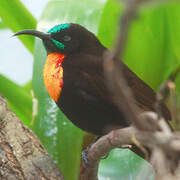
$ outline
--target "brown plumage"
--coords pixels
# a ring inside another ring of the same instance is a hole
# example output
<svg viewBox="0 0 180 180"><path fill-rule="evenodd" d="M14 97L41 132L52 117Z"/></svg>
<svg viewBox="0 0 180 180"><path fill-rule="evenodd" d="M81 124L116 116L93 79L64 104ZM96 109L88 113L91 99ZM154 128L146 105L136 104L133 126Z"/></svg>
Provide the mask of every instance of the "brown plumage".
<svg viewBox="0 0 180 180"><path fill-rule="evenodd" d="M116 128L129 126L132 122L128 122L121 110L117 108L117 107L113 100L112 95L107 87L107 82L104 76L103 63L103 56L105 51L107 50L92 33L83 27L77 24L65 24L56 26L50 30L47 35L37 31L27 30L18 33L15 35L24 34L31 34L40 37L43 41L48 54L56 52L54 58L58 58L58 52L60 57L64 54L64 59L60 65L63 69L63 85L58 99L56 103L64 113L75 125L84 130L97 135L102 135L111 129ZM155 96L156 96L155 92L124 64L123 62L122 65L123 72L128 84L132 91L136 101L137 106L143 111L155 111L154 104L156 100ZM165 105L162 105L162 111L165 118L170 120L170 114Z"/></svg>
<svg viewBox="0 0 180 180"><path fill-rule="evenodd" d="M95 134L100 135L107 133L106 130L115 128L124 127L130 125L130 122L128 122L121 111L117 107L113 102L112 95L107 87L107 82L104 76L102 64L103 62L102 55L105 49L102 48L102 53L98 56L94 56L82 53L76 54L68 57L64 60L62 64L64 71L64 83L61 95L58 101L58 105L72 122L79 127L87 131ZM133 73L126 65L122 63L123 72L128 84L132 90L137 106L143 111L155 111L154 106L156 99L156 95L154 91L146 84ZM166 119L170 119L170 114L168 110L165 105L162 105L163 116L164 115Z"/></svg>

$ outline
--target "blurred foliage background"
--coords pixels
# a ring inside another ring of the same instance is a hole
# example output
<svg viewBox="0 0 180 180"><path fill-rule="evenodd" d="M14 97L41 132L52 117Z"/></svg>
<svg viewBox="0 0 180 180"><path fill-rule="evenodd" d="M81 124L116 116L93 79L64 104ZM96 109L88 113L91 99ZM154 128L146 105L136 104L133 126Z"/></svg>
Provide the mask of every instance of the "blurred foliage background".
<svg viewBox="0 0 180 180"><path fill-rule="evenodd" d="M43 84L42 69L45 62L46 54L41 41L32 37L19 36L20 40L26 48L33 56L33 67L32 80L21 86L8 78L0 70L0 93L6 98L8 103L11 108L23 122L34 131L54 160L67 180L74 180L78 179L83 137L84 133L70 122L59 110L54 103L49 97ZM160 85L179 64L180 56L180 3L167 1L162 3L161 2L144 5L138 12L136 18L131 27L123 60L133 71L156 91ZM103 44L108 48L112 48L116 35L119 18L124 9L123 4L114 0L81 0L77 1L71 0L49 0L39 20L36 19L20 0L0 0L0 36L4 29L10 29L13 33L25 29L37 29L42 31L46 31L53 26L57 24L69 22L79 23L95 33ZM109 179L114 180L130 180L134 179L149 180L153 179L154 172L150 165L142 159L130 151L122 149L115 149L109 154L108 158L102 160L99 167L99 180ZM177 89L177 94L180 90L180 78L178 77L176 81ZM1 44L0 62L4 58L3 53L3 44ZM25 61L23 53L19 52L24 62ZM14 75L18 70L17 68L13 68ZM11 46L14 50L17 46ZM12 59L16 62L16 56ZM24 73L28 73L26 67ZM9 44L12 42L8 39Z"/></svg>

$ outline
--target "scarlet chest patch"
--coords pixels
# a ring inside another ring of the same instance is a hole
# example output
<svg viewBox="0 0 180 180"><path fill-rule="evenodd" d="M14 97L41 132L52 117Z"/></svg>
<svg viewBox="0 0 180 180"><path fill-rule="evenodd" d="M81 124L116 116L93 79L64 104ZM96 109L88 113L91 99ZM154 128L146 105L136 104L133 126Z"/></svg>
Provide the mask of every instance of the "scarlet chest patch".
<svg viewBox="0 0 180 180"><path fill-rule="evenodd" d="M65 58L65 55L58 53L49 53L47 57L45 67L44 65L43 75L44 79L44 83L49 94L52 99L56 102L57 102L61 92L63 85L63 70L62 63Z"/></svg>

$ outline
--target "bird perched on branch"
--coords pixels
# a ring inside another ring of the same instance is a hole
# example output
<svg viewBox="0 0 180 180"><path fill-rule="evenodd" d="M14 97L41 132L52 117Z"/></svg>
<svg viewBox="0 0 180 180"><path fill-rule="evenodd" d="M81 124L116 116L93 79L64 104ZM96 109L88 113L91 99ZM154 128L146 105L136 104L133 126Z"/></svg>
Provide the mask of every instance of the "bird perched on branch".
<svg viewBox="0 0 180 180"><path fill-rule="evenodd" d="M129 126L131 123L127 119L125 114L116 105L113 100L113 95L109 90L107 86L107 81L104 76L103 63L103 58L104 52L108 50L99 42L95 35L79 24L68 23L66 24L56 25L46 33L41 32L34 30L24 30L16 33L15 35L23 35L23 34L35 36L42 40L47 52L47 57L43 72L45 86L50 96L67 117L78 127L88 132L98 135L102 135L114 129ZM143 111L155 111L154 106L156 99L156 93L123 63L122 64L122 70L125 78L134 96L136 105ZM166 106L162 104L161 108L165 119L170 119L170 114Z"/></svg>

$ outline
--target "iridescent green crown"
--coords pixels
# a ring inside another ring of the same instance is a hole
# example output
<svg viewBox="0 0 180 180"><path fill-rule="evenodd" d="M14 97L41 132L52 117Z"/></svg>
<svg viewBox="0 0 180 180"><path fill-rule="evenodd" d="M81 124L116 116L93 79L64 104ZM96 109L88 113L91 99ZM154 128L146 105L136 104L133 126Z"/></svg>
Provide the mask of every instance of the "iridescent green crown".
<svg viewBox="0 0 180 180"><path fill-rule="evenodd" d="M63 24L57 25L52 28L47 32L49 33L57 33L61 31L62 30L66 29L70 27L70 24L66 23L67 24Z"/></svg>
<svg viewBox="0 0 180 180"><path fill-rule="evenodd" d="M70 27L70 24L66 23L68 24L63 24L57 25L52 28L47 32L49 33L57 33L61 31L62 30L66 29ZM56 46L57 47L60 49L64 49L65 47L66 46L62 43L52 38L51 41L52 39L52 41Z"/></svg>

